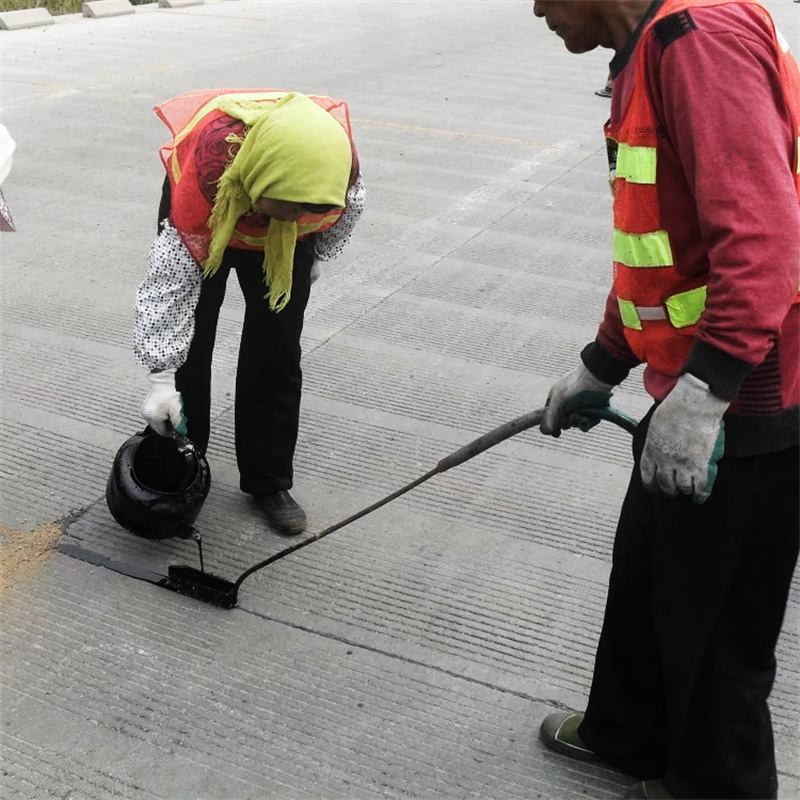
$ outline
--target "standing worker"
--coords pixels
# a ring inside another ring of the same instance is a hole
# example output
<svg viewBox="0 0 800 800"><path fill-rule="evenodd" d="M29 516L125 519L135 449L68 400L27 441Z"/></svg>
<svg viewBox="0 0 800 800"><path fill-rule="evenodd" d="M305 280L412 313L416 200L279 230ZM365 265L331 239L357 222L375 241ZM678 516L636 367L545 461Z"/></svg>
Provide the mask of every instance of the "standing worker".
<svg viewBox="0 0 800 800"><path fill-rule="evenodd" d="M345 102L270 89L193 92L173 99L155 109L174 137L160 152L167 172L159 212L159 231L150 253L146 277L137 291L134 356L149 372L150 390L141 410L150 427L159 434L184 433L204 452L210 436L211 365L218 320L229 272L234 269L246 303L236 376L235 443L241 490L251 495L271 526L286 535L304 531L307 516L288 491L293 486L293 459L298 433L302 378L300 341L307 302L319 261L339 255L364 207L364 191Z"/></svg>
<svg viewBox="0 0 800 800"><path fill-rule="evenodd" d="M534 10L575 54L601 47L613 48L611 117L605 128L614 196L613 283L596 339L583 350L578 367L551 386L541 431L556 437L564 427L587 424L572 409L607 405L612 391L636 365L645 364L644 385L655 402L634 435L634 467L616 532L606 610L586 713L554 713L541 724L541 737L549 747L574 758L603 761L637 778L626 798L776 798L777 777L768 700L775 676L775 648L783 620L799 544L798 441L800 222L798 159L800 75L786 43L761 4L739 0L536 0Z"/></svg>

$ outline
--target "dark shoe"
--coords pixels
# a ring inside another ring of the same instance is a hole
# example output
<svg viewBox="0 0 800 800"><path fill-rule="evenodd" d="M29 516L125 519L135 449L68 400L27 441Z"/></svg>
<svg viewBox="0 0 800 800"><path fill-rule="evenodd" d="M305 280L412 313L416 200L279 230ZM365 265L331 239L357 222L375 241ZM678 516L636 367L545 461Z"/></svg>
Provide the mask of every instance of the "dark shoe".
<svg viewBox="0 0 800 800"><path fill-rule="evenodd" d="M284 534L291 535L301 534L305 529L307 521L305 512L285 489L272 494L254 495L254 502L264 512L271 527Z"/></svg>
<svg viewBox="0 0 800 800"><path fill-rule="evenodd" d="M602 763L602 759L584 745L577 732L578 727L584 719L584 714L573 712L557 712L547 716L542 723L540 729L540 738L548 747L561 754L577 760L596 763Z"/></svg>
<svg viewBox="0 0 800 800"><path fill-rule="evenodd" d="M612 98L612 88L607 85L602 88L595 91L595 95L606 98ZM796 1L800 2L800 0Z"/></svg>
<svg viewBox="0 0 800 800"><path fill-rule="evenodd" d="M626 800L672 800L673 796L660 779L654 779L636 783L627 788L623 797Z"/></svg>

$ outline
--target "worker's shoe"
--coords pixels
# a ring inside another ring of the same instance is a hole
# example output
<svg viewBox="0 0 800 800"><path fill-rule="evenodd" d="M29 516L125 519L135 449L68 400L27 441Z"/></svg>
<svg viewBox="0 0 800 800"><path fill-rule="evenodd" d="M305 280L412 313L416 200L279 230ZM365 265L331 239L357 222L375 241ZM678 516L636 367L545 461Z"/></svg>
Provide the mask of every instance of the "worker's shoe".
<svg viewBox="0 0 800 800"><path fill-rule="evenodd" d="M606 98L611 98L613 93L611 82L607 82L602 88L595 91L595 95ZM800 2L800 0L797 1Z"/></svg>
<svg viewBox="0 0 800 800"><path fill-rule="evenodd" d="M578 727L584 719L584 713L568 712L555 712L544 719L540 727L540 738L548 747L561 754L577 760L598 763L603 760L586 746L580 738L577 731Z"/></svg>
<svg viewBox="0 0 800 800"><path fill-rule="evenodd" d="M625 800L672 800L673 796L659 778L636 783L627 788L623 796Z"/></svg>
<svg viewBox="0 0 800 800"><path fill-rule="evenodd" d="M305 530L307 522L306 515L303 509L292 497L288 491L283 490L269 494L254 495L254 502L265 514L271 527L281 533L288 535L296 535L301 533Z"/></svg>

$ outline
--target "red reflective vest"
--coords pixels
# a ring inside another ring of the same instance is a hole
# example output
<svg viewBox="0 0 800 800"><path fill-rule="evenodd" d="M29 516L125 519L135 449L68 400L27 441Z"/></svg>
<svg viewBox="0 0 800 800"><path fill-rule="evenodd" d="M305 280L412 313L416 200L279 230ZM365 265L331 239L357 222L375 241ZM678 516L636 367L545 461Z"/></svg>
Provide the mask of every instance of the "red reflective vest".
<svg viewBox="0 0 800 800"><path fill-rule="evenodd" d="M707 276L687 277L678 273L669 235L661 224L658 193L657 124L647 88L646 60L640 46L630 67L636 70L630 98L618 122L607 124L605 130L610 156L614 227L614 287L627 341L638 358L658 371L668 375L678 375L691 350L697 334L697 324L705 308ZM763 16L771 31L780 71L783 90L796 132L793 165L795 184L800 202L800 175L798 171L798 137L800 133L800 72L784 41L776 31L766 10L752 0L666 0L642 33L642 39L648 35L652 26L665 17L685 10L734 3L747 3Z"/></svg>
<svg viewBox="0 0 800 800"><path fill-rule="evenodd" d="M276 102L288 93L280 90L226 89L192 92L169 100L155 108L156 113L169 128L173 138L160 149L160 156L169 177L172 194L171 220L195 260L201 265L207 260L211 236L207 223L212 211L212 203L201 189L197 163L194 157L198 139L209 126L226 115L218 108L221 98L239 95L248 100L257 100L266 104ZM236 226L229 246L254 250L264 250L268 224L261 215L253 213L241 218ZM350 140L353 157L350 185L358 175L358 161L352 137L348 108L345 102L322 96L308 97L327 111L342 125ZM298 240L331 227L341 216L343 209L335 209L323 215L305 213L297 220Z"/></svg>

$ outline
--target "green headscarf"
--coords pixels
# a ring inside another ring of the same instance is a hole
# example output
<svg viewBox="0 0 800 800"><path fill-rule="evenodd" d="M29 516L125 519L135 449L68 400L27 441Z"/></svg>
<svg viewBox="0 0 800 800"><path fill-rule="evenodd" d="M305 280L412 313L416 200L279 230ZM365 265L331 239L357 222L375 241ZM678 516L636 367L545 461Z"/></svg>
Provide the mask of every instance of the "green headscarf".
<svg viewBox="0 0 800 800"><path fill-rule="evenodd" d="M243 100L222 101L218 107L227 114L243 121L248 129L238 153L221 177L208 225L212 233L208 258L203 264L204 275L211 275L217 270L239 219L250 211L255 203L263 197L293 202L345 207L352 157L348 135L335 118L305 95L291 92L272 105ZM266 239L264 265L270 307L279 312L290 299L294 251L297 235L297 223L271 219Z"/></svg>

